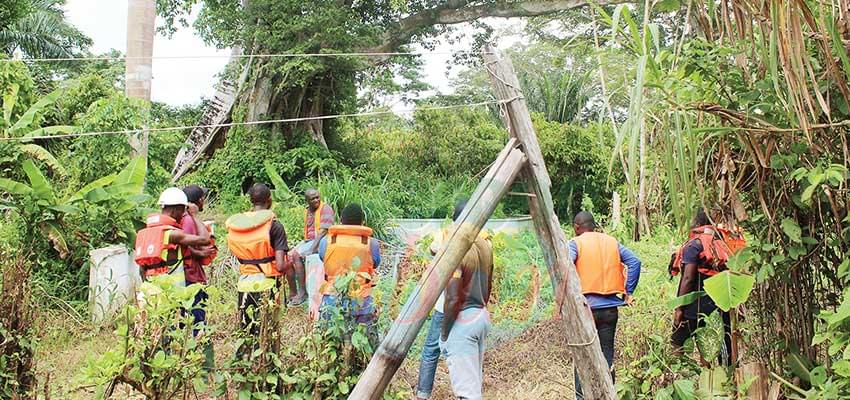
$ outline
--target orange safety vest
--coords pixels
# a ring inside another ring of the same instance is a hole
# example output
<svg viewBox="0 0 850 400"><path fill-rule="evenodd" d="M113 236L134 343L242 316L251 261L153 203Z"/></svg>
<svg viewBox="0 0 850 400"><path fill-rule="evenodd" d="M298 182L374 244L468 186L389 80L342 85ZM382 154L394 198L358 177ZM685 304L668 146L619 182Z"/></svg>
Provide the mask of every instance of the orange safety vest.
<svg viewBox="0 0 850 400"><path fill-rule="evenodd" d="M274 277L282 275L277 270L275 260L275 251L271 244L270 231L272 224L276 218L275 214L270 209L260 211L254 211L233 215L226 220L225 225L228 231L227 243L230 250L240 263L240 273L246 275L262 273L269 277Z"/></svg>
<svg viewBox="0 0 850 400"><path fill-rule="evenodd" d="M321 212L324 206L324 202L320 202L318 207L314 213L314 226L313 224L314 232L314 239L318 239L318 234L320 230L321 220ZM309 215L309 207L305 211L304 237L304 240L307 240L309 231L307 224L307 220Z"/></svg>
<svg viewBox="0 0 850 400"><path fill-rule="evenodd" d="M143 274L146 278L168 273L181 265L183 253L181 246L168 242L167 232L180 229L180 226L176 220L164 214L155 213L148 216L146 222L146 227L137 232L135 244L134 261L142 268Z"/></svg>
<svg viewBox="0 0 850 400"><path fill-rule="evenodd" d="M704 265L699 267L698 270L701 274L712 276L726 269L726 264L731 255L746 246L746 242L740 230L733 232L719 226L715 227L710 225L696 227L690 231L688 241L681 245L671 258L670 264L668 267L668 271L672 277L678 275L682 267L684 247L691 241L695 239L700 241L703 250L700 254L700 258L704 261Z"/></svg>
<svg viewBox="0 0 850 400"><path fill-rule="evenodd" d="M577 245L576 269L581 282L583 294L595 294L602 295L621 294L625 293L625 283L626 279L625 270L621 262L617 240L607 234L596 232L586 232L572 239Z"/></svg>
<svg viewBox="0 0 850 400"><path fill-rule="evenodd" d="M326 281L321 290L322 294L331 294L335 293L333 286L336 278L356 268L357 275L355 281L360 286L349 292L349 296L362 298L370 295L375 268L371 252L370 239L373 232L371 228L357 225L336 225L328 228L327 243L324 259L324 265Z"/></svg>

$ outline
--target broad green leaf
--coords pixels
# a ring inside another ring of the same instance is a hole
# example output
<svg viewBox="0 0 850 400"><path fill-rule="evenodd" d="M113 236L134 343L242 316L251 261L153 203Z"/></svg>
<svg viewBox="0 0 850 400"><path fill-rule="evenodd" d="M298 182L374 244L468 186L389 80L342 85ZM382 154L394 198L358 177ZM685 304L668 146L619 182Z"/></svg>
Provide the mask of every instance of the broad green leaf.
<svg viewBox="0 0 850 400"><path fill-rule="evenodd" d="M687 305L692 303L702 296L706 294L704 291L696 291L674 298L667 303L669 309L675 309L679 307Z"/></svg>
<svg viewBox="0 0 850 400"><path fill-rule="evenodd" d="M802 231L797 222L790 218L784 218L781 223L781 227L784 233L793 241L797 243L802 243Z"/></svg>
<svg viewBox="0 0 850 400"><path fill-rule="evenodd" d="M331 381L334 379L334 375L330 373L325 373L321 375L316 379L315 383L318 384L325 381Z"/></svg>
<svg viewBox="0 0 850 400"><path fill-rule="evenodd" d="M67 242L63 231L60 225L54 221L46 221L41 226L42 230L52 243L54 248L59 254L60 258L64 259L69 252Z"/></svg>
<svg viewBox="0 0 850 400"><path fill-rule="evenodd" d="M819 387L825 384L828 378L825 366L818 366L811 370L810 373L811 380L810 383L815 387Z"/></svg>
<svg viewBox="0 0 850 400"><path fill-rule="evenodd" d="M8 132L14 134L28 129L35 119L35 117L45 109L49 105L57 100L64 90L65 89L60 88L48 94L40 99L34 104L9 128Z"/></svg>
<svg viewBox="0 0 850 400"><path fill-rule="evenodd" d="M344 381L340 381L338 384L338 389L341 394L346 395L348 394L350 389L348 383Z"/></svg>
<svg viewBox="0 0 850 400"><path fill-rule="evenodd" d="M83 195L83 199L89 202L94 203L98 203L112 199L112 197L107 191L102 188L95 188L90 190Z"/></svg>
<svg viewBox="0 0 850 400"><path fill-rule="evenodd" d="M50 202L54 201L54 194L53 189L46 177L42 173L35 165L32 160L25 160L23 164L23 169L27 176L36 198Z"/></svg>
<svg viewBox="0 0 850 400"><path fill-rule="evenodd" d="M680 379L673 382L673 387L675 395L681 400L696 400L697 398L693 382L688 380Z"/></svg>
<svg viewBox="0 0 850 400"><path fill-rule="evenodd" d="M812 180L809 186L802 192L801 196L801 200L804 204L808 205L812 205L812 198L814 193L816 189L820 187L821 182L823 181L824 175L822 174L817 174Z"/></svg>
<svg viewBox="0 0 850 400"><path fill-rule="evenodd" d="M82 198L91 191L95 189L102 188L107 185L111 184L115 180L116 174L113 174L100 178L88 184L82 188L69 198L65 202L73 202L84 199Z"/></svg>
<svg viewBox="0 0 850 400"><path fill-rule="evenodd" d="M50 169L59 175L63 176L67 176L67 172L58 160L46 149L41 146L34 144L24 144L17 147L21 152L41 161Z"/></svg>
<svg viewBox="0 0 850 400"><path fill-rule="evenodd" d="M839 360L833 364L832 368L835 372L838 375L845 378L850 378L850 361L844 360Z"/></svg>
<svg viewBox="0 0 850 400"><path fill-rule="evenodd" d="M76 213L80 211L79 209L70 205L64 204L59 204L61 205L57 205L49 207L49 209L62 213L71 214Z"/></svg>
<svg viewBox="0 0 850 400"><path fill-rule="evenodd" d="M130 162L116 177L114 181L114 185L131 185L132 189L132 193L142 193L144 188L144 183L147 171L147 163L146 158L142 156L139 156L130 161Z"/></svg>
<svg viewBox="0 0 850 400"><path fill-rule="evenodd" d="M666 13L667 12L672 12L677 10L681 8L681 0L662 0L657 2L654 8L654 11L662 12Z"/></svg>
<svg viewBox="0 0 850 400"><path fill-rule="evenodd" d="M25 184L4 178L0 178L0 190L7 192L14 195L25 195L30 194L33 190L31 187Z"/></svg>
<svg viewBox="0 0 850 400"><path fill-rule="evenodd" d="M22 136L22 138L32 138L57 135L64 134L76 133L80 131L80 128L76 126L69 126L60 125L56 126L53 126L35 129L29 132Z"/></svg>
<svg viewBox="0 0 850 400"><path fill-rule="evenodd" d="M3 97L3 113L5 124L5 126L11 126L11 115L16 104L17 104L18 94L20 87L20 85L16 83L11 83L9 90Z"/></svg>
<svg viewBox="0 0 850 400"><path fill-rule="evenodd" d="M724 271L704 281L704 289L709 296L713 299L717 306L724 311L728 311L746 302L754 286L755 279L750 275L735 273L728 271Z"/></svg>

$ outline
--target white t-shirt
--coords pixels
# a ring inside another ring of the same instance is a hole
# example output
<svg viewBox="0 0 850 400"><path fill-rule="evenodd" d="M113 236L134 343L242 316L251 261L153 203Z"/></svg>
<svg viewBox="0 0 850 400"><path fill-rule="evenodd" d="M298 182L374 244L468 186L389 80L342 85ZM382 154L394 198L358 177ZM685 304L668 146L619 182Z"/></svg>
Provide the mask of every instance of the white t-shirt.
<svg viewBox="0 0 850 400"><path fill-rule="evenodd" d="M443 313L444 311L444 304L445 300L444 295L445 292L442 292L438 298L433 309L436 311Z"/></svg>

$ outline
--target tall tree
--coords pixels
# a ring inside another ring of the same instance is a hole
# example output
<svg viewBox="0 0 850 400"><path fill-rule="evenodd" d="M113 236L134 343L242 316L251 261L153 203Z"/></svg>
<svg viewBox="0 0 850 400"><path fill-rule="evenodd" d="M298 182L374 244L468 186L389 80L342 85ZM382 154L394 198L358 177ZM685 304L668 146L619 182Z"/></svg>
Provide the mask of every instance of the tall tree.
<svg viewBox="0 0 850 400"><path fill-rule="evenodd" d="M393 0L319 0L308 2L297 0L253 0L244 5L238 0L206 0L195 24L196 28L207 42L220 47L240 47L248 54L289 53L328 53L373 52L386 53L402 51L413 42L431 45L437 36L454 31L453 25L473 21L483 34L478 36L483 43L491 30L479 20L486 17L530 17L554 13L585 5L585 0L520 1L419 0L404 2ZM242 88L234 105L243 105L246 111L244 119L251 120L312 117L349 111L356 105L356 95L370 74L377 70L390 71L415 67L415 59L387 55L380 57L292 57L254 58L244 81L234 83L236 74L224 87ZM325 144L327 135L333 132L333 122L311 120L295 125L288 124L274 127L288 137L299 131L306 134L318 143ZM188 144L176 162L175 175L187 171L187 163L197 159L223 130L210 130ZM187 15L199 0L159 0L160 12L171 29ZM602 4L618 3L622 0L603 0Z"/></svg>
<svg viewBox="0 0 850 400"><path fill-rule="evenodd" d="M7 7L5 3L9 0L4 0L4 6L16 13L9 12L9 18L17 14L17 18L8 19L9 24L0 24L0 52L10 55L19 49L27 57L71 57L89 47L92 43L91 39L86 36L66 20L63 8L66 0L12 0ZM22 8L21 3L25 3L28 7Z"/></svg>

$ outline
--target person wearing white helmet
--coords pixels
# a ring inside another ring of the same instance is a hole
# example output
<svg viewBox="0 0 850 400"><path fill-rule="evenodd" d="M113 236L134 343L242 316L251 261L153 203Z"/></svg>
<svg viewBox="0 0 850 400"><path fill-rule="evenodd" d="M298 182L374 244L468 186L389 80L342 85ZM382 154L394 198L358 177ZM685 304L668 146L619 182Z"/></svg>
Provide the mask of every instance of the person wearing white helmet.
<svg viewBox="0 0 850 400"><path fill-rule="evenodd" d="M197 210L197 206L190 204L185 193L180 188L172 187L163 191L159 198L161 212L149 215L146 222L146 227L137 233L135 252L135 261L141 267L143 276L146 280L165 274L172 274L175 278L175 283L181 285L185 284L183 273L183 257L187 252L188 246L203 246L210 245L211 241L208 231L202 227L197 230L201 235L189 234L183 231L180 224L184 214L188 211L192 216Z"/></svg>

